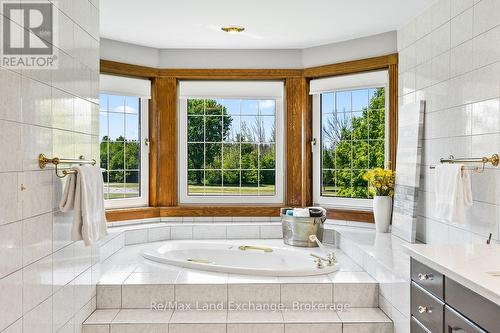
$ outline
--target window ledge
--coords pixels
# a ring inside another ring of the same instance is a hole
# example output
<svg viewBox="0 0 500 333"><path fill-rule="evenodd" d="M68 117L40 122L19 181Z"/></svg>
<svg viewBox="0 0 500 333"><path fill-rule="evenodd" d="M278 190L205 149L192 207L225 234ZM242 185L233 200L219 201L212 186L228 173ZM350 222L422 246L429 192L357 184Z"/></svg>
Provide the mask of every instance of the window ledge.
<svg viewBox="0 0 500 333"><path fill-rule="evenodd" d="M228 205L224 206L186 206L164 207L149 207L111 210L106 210L106 216L109 222L144 219L162 217L208 217L212 216L219 217L279 217L281 206L237 206ZM342 220L360 222L375 223L372 211L351 210L331 208L327 208L327 219Z"/></svg>

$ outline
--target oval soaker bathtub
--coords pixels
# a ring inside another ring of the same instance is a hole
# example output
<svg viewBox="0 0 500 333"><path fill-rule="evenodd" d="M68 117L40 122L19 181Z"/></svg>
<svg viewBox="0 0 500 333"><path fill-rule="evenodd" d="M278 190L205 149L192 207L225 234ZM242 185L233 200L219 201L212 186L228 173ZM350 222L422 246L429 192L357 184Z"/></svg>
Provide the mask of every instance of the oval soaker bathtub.
<svg viewBox="0 0 500 333"><path fill-rule="evenodd" d="M271 247L253 242L238 241L218 242L186 241L170 241L154 250L149 250L142 253L145 258L158 262L182 267L207 271L221 272L237 274L269 276L307 276L327 274L338 270L339 264L329 266L325 264L323 268L318 268L311 253L324 256L318 249L299 249L280 247Z"/></svg>

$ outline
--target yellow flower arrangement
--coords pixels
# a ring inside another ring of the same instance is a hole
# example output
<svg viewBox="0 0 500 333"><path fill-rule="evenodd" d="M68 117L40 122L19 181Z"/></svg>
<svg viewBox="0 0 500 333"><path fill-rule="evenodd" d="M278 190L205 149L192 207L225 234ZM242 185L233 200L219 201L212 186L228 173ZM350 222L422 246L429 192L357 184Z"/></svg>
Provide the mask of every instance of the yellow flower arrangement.
<svg viewBox="0 0 500 333"><path fill-rule="evenodd" d="M371 193L377 196L393 196L394 192L395 178L395 172L389 169L376 168L367 171L363 176L363 179L369 182L370 188Z"/></svg>

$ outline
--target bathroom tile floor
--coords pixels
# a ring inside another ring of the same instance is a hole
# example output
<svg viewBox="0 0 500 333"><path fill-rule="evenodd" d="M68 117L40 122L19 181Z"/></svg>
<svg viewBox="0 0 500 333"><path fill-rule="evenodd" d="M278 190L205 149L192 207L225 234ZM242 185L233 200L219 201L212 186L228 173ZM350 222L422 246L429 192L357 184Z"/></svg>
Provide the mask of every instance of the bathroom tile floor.
<svg viewBox="0 0 500 333"><path fill-rule="evenodd" d="M379 308L353 308L345 313L328 310L302 311L284 310L270 312L249 310L245 311L219 310L204 311L196 310L163 310L163 311L144 309L96 310L84 323L84 333L94 333L109 332L113 333L132 332L168 332L191 333L201 332L242 333L296 333L320 332L337 333L356 333L365 332L392 333L392 323Z"/></svg>

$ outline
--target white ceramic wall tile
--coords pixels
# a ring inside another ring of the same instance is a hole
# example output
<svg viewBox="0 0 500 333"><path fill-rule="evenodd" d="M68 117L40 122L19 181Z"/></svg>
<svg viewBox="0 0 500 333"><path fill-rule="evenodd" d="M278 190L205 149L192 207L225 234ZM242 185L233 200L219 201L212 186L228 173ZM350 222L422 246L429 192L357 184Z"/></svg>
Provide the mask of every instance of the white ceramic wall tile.
<svg viewBox="0 0 500 333"><path fill-rule="evenodd" d="M1 278L21 268L22 268L22 222L16 222L1 226L0 227L0 278Z"/></svg>
<svg viewBox="0 0 500 333"><path fill-rule="evenodd" d="M23 330L22 319L20 319L14 323L4 330L2 333L23 333ZM65 333L73 333L73 330L70 331L72 332L62 332Z"/></svg>
<svg viewBox="0 0 500 333"><path fill-rule="evenodd" d="M21 135L22 125L18 123L8 121L0 120L0 142L2 142L2 152L1 150L3 156L9 156L9 158L4 158L0 160L0 172L13 171L20 171L22 167L22 144Z"/></svg>
<svg viewBox="0 0 500 333"><path fill-rule="evenodd" d="M185 226L177 225L171 227L171 239L174 240L192 239L193 237L193 227L191 226Z"/></svg>
<svg viewBox="0 0 500 333"><path fill-rule="evenodd" d="M0 161L0 198L0 222L2 245L8 245L8 250L0 244L0 259L2 263L0 271L0 331L11 325L6 332L43 332L80 333L81 323L95 307L92 272L99 273L97 268L91 269L91 264L98 266L99 251L87 249L70 240L72 214L60 214L56 209L62 190L62 184L54 175L53 167L49 166L42 172L38 165L38 154L43 153L50 157L56 153L61 157L74 157L80 154L90 155L99 151L99 141L90 137L92 114L97 108L89 102L98 100L97 85L99 71L98 40L91 41L87 36L98 32L98 11L86 0L78 0L79 5L75 7L75 1L54 2L62 12L58 12L60 37L57 41L59 62L57 70L12 70L0 69L0 82L2 97L0 104L0 154L10 157ZM75 37L89 46L75 52ZM86 100L82 102L75 97L76 92ZM81 36L74 33L75 28L83 30ZM76 298L71 296L74 288L78 290ZM76 104L79 113L73 112Z"/></svg>
<svg viewBox="0 0 500 333"><path fill-rule="evenodd" d="M472 104L472 134L475 135L496 133L500 133L500 99L498 98L480 102Z"/></svg>
<svg viewBox="0 0 500 333"><path fill-rule="evenodd" d="M73 261L75 269L75 277L81 274L89 268L91 267L91 248L84 245L83 241L79 241L74 243L74 254L75 258Z"/></svg>
<svg viewBox="0 0 500 333"><path fill-rule="evenodd" d="M26 313L38 305L47 298L51 296L53 287L52 258L52 256L48 256L28 266L24 267L22 271L23 293L23 311Z"/></svg>
<svg viewBox="0 0 500 333"><path fill-rule="evenodd" d="M18 319L22 317L23 311L23 299L22 294L23 294L22 271L19 270L5 277L0 279L0 293L2 296L0 299L0 313L3 313L0 317L0 331L7 327Z"/></svg>
<svg viewBox="0 0 500 333"><path fill-rule="evenodd" d="M27 219L22 222L23 244L23 265L28 265L52 253L52 237L53 215L52 213L48 213Z"/></svg>
<svg viewBox="0 0 500 333"><path fill-rule="evenodd" d="M468 72L473 69L473 40L469 40L461 44L454 48L450 52L450 77L454 77Z"/></svg>
<svg viewBox="0 0 500 333"><path fill-rule="evenodd" d="M71 236L71 231L73 220L73 212L63 213L59 211L53 212L53 250L56 251L72 243Z"/></svg>
<svg viewBox="0 0 500 333"><path fill-rule="evenodd" d="M48 333L52 333L53 316L52 301L52 297L50 297L44 301L32 310L24 315L23 320L23 332L33 332Z"/></svg>
<svg viewBox="0 0 500 333"><path fill-rule="evenodd" d="M53 280L54 292L66 285L73 280L75 276L74 249L73 243L53 253Z"/></svg>
<svg viewBox="0 0 500 333"><path fill-rule="evenodd" d="M485 1L480 1L474 5L474 36L484 32L500 24L500 0L483 0Z"/></svg>
<svg viewBox="0 0 500 333"><path fill-rule="evenodd" d="M278 239L282 238L282 228L281 224L277 225L261 225L260 228L260 237L263 239Z"/></svg>
<svg viewBox="0 0 500 333"><path fill-rule="evenodd" d="M142 229L140 230L134 230L126 231L125 234L125 245L130 245L142 243L146 243L148 240L148 230L146 229Z"/></svg>
<svg viewBox="0 0 500 333"><path fill-rule="evenodd" d="M22 204L22 214L23 218L29 218L33 216L38 215L52 211L53 207L52 196L52 184L53 171L48 170L44 171L29 171L21 173L21 182L24 186L25 190L21 192Z"/></svg>
<svg viewBox="0 0 500 333"><path fill-rule="evenodd" d="M87 270L75 278L72 282L74 289L75 293L74 302L76 309L81 308L87 303L90 298L91 300L93 296L93 291L91 273L91 269L87 269Z"/></svg>
<svg viewBox="0 0 500 333"><path fill-rule="evenodd" d="M260 238L260 229L259 225L244 225L236 224L234 225L228 225L227 228L227 239L256 239Z"/></svg>
<svg viewBox="0 0 500 333"><path fill-rule="evenodd" d="M226 239L226 226L224 225L194 225L193 228L193 239Z"/></svg>
<svg viewBox="0 0 500 333"><path fill-rule="evenodd" d="M166 227L150 228L148 231L148 241L151 242L166 240L169 240L171 236L171 231L170 227Z"/></svg>
<svg viewBox="0 0 500 333"><path fill-rule="evenodd" d="M38 156L41 152L47 156L51 156L53 151L52 140L52 130L49 128L23 124L22 127L22 132L23 144L21 150L22 166L23 170L40 170L38 163ZM52 166L48 166L48 168L52 168Z"/></svg>
<svg viewBox="0 0 500 333"><path fill-rule="evenodd" d="M74 314L75 310L76 302L74 302L75 298L75 286L71 284L68 284L55 293L52 298L53 304L53 330L57 332L60 329L69 321Z"/></svg>
<svg viewBox="0 0 500 333"><path fill-rule="evenodd" d="M22 114L23 122L27 124L50 127L52 124L52 117L51 88L49 85L24 77L21 82L22 88Z"/></svg>
<svg viewBox="0 0 500 333"><path fill-rule="evenodd" d="M498 118L500 89L500 49L497 42L500 30L500 0L459 0L455 1L438 1L434 6L406 25L398 34L400 53L400 78L408 77L414 74L411 64L417 65L415 97L425 99L427 103L424 143L424 165L437 164L440 158L451 155L463 157L475 157L488 156L500 150L500 118ZM419 222L417 228L419 240L429 243L466 243L483 241L490 232L496 240L499 236L499 214L498 173L496 169L487 171L483 174L474 174L472 182L474 205L468 214L464 225L454 225L445 221L435 221L433 214L433 206L432 171L423 173L422 180L424 185L420 194ZM408 101L404 96L399 98L400 106ZM416 37L412 40L409 36L414 29ZM449 52L449 61L444 55ZM429 62L428 71L424 70ZM436 25L441 19L442 25ZM446 72L447 63L450 70Z"/></svg>
<svg viewBox="0 0 500 333"><path fill-rule="evenodd" d="M472 38L473 32L473 10L474 9L470 8L463 12L451 20L451 47L454 47Z"/></svg>
<svg viewBox="0 0 500 333"><path fill-rule="evenodd" d="M452 1L451 2L451 16L452 18L458 15L464 11L472 7L474 3L475 0L454 0Z"/></svg>
<svg viewBox="0 0 500 333"><path fill-rule="evenodd" d="M21 78L19 74L3 68L0 71L0 83L2 98L0 102L0 119L4 120L19 121L21 120Z"/></svg>
<svg viewBox="0 0 500 333"><path fill-rule="evenodd" d="M18 173L12 172L10 173L0 173L0 184L3 184L0 188L0 197L2 197L0 204L0 225L20 220L22 207L20 197L21 186L20 186Z"/></svg>

